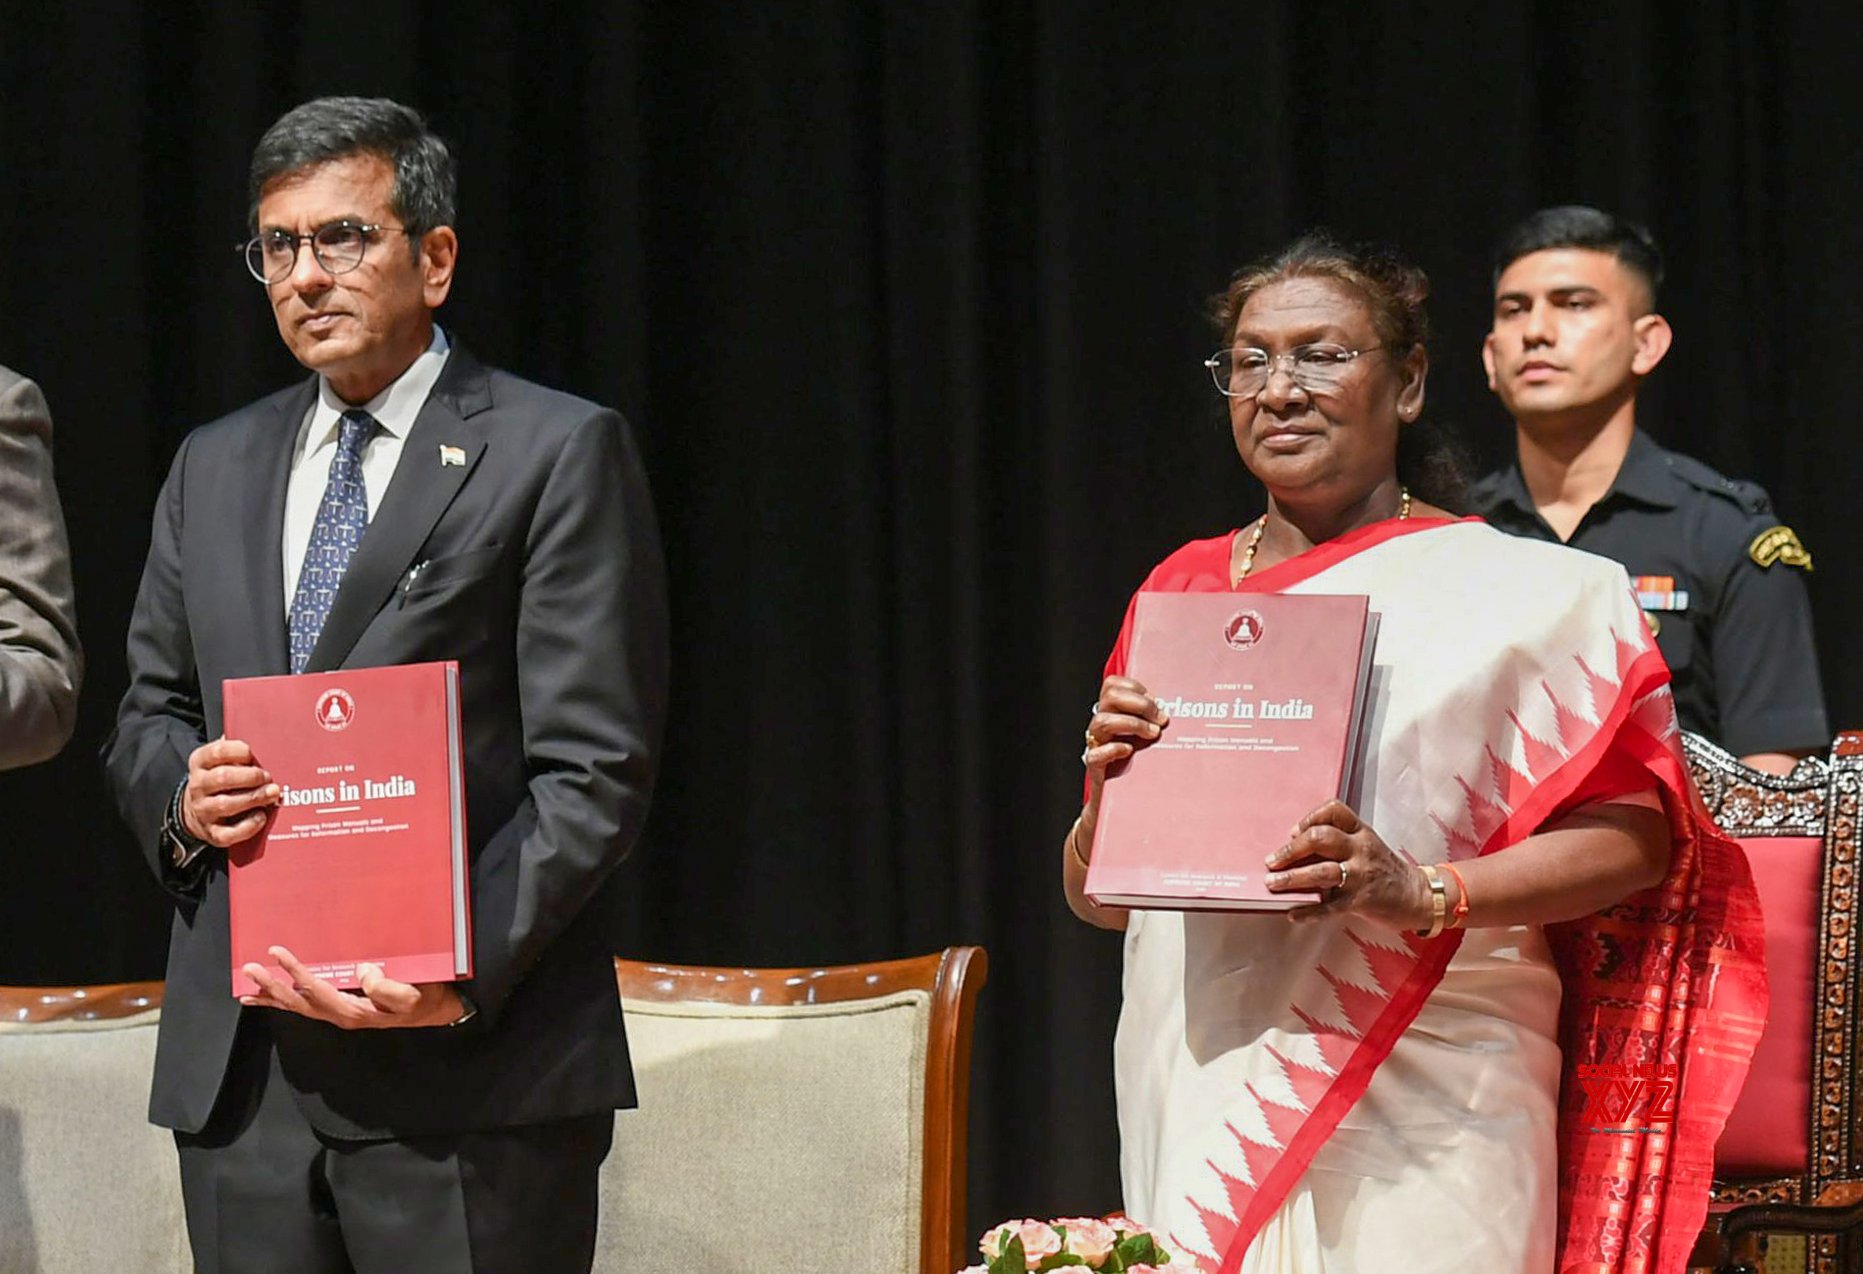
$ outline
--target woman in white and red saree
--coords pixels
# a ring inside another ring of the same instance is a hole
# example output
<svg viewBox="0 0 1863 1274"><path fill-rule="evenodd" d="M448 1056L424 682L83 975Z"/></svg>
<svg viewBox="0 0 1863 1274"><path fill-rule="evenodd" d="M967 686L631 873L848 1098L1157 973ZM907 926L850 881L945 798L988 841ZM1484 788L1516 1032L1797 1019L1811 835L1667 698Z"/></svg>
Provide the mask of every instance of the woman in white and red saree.
<svg viewBox="0 0 1863 1274"><path fill-rule="evenodd" d="M1089 921L1127 931L1124 1005L1115 1048L1126 1209L1207 1271L1680 1271L1706 1210L1712 1146L1739 1086L1766 1006L1757 905L1740 851L1714 831L1686 779L1664 667L1618 566L1559 547L1510 539L1476 521L1458 521L1399 481L1399 437L1423 405L1425 280L1413 268L1309 238L1236 281L1220 304L1228 350L1213 360L1243 460L1270 490L1269 514L1250 529L1182 547L1152 571L1143 590L1364 593L1380 616L1368 757L1355 809L1335 801L1310 815L1270 861L1279 889L1325 889L1327 901L1296 916L1097 909L1080 891L1108 768L1169 726L1154 700L1124 673L1128 632L1120 634L1087 735L1088 803L1063 848L1069 902Z"/></svg>

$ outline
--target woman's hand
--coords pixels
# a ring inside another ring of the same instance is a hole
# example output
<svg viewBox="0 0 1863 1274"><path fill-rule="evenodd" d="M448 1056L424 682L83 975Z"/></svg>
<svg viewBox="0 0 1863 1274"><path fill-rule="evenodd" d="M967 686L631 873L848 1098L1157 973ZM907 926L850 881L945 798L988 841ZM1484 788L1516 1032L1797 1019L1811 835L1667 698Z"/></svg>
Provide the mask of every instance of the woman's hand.
<svg viewBox="0 0 1863 1274"><path fill-rule="evenodd" d="M1267 889L1274 893L1316 889L1326 896L1324 902L1295 908L1288 913L1290 919L1300 920L1349 911L1395 930L1427 930L1431 916L1430 889L1415 862L1393 850L1342 801L1333 800L1312 811L1297 824L1287 844L1268 857Z"/></svg>
<svg viewBox="0 0 1863 1274"><path fill-rule="evenodd" d="M1108 767L1131 756L1136 749L1156 740L1170 719L1141 683L1120 675L1105 678L1087 726L1081 760L1087 771L1088 798L1079 818L1063 842L1063 881L1070 908L1082 919L1106 929L1124 929L1127 915L1125 908L1099 907L1085 897L1084 885L1087 863L1095 837L1100 802Z"/></svg>
<svg viewBox="0 0 1863 1274"><path fill-rule="evenodd" d="M1169 716L1140 682L1128 677L1113 675L1104 680L1086 728L1082 761L1087 770L1089 786L1088 809L1095 816L1108 767L1133 755L1136 749L1155 741L1169 722Z"/></svg>

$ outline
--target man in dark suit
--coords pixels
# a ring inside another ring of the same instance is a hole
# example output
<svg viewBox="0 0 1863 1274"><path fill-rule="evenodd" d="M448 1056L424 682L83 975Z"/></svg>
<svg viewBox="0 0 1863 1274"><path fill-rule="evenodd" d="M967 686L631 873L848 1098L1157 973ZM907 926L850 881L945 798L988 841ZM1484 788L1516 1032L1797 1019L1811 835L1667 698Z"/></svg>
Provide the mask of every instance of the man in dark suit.
<svg viewBox="0 0 1863 1274"><path fill-rule="evenodd" d="M52 469L51 422L43 395L32 381L0 366L0 770L44 761L57 753L73 732L82 661L74 617L72 583L64 526Z"/></svg>
<svg viewBox="0 0 1863 1274"><path fill-rule="evenodd" d="M104 761L120 807L177 904L150 1117L176 1131L190 1236L201 1271L587 1271L594 1241L597 1170L609 1147L614 1110L634 1102L612 965L614 900L607 882L644 821L662 724L667 661L662 566L649 497L628 429L616 413L483 366L431 321L450 289L457 252L452 158L417 113L387 100L314 100L284 115L257 145L250 174L254 231L247 264L265 287L282 339L313 377L194 431L182 444L163 489L127 646L131 679ZM476 976L463 984L404 985L365 965L362 994L339 992L275 947L288 980L249 965L262 990L242 1003L231 998L226 849L257 833L280 792L241 740L221 738L223 678L443 660L460 662Z"/></svg>

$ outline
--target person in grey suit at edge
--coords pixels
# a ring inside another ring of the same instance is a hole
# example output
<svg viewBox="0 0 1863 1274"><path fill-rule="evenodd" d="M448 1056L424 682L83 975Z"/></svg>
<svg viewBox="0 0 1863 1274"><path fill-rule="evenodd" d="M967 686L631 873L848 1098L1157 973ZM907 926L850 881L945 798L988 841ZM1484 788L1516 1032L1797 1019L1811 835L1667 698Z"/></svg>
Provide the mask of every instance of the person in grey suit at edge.
<svg viewBox="0 0 1863 1274"><path fill-rule="evenodd" d="M48 760L62 748L73 731L83 660L75 623L73 591L65 529L53 476L51 422L45 399L34 382L0 366L0 770Z"/></svg>
<svg viewBox="0 0 1863 1274"><path fill-rule="evenodd" d="M664 713L667 657L663 566L646 482L628 427L617 413L482 365L431 317L448 295L457 258L453 158L417 112L388 100L327 97L291 109L257 143L249 176L253 232L245 263L263 286L284 343L314 376L192 432L182 443L161 493L128 639L129 686L103 760L119 806L176 904L150 1114L175 1132L190 1242L200 1271L587 1271L593 1256L598 1168L610 1146L614 1112L635 1099L613 969L616 867L647 813ZM222 737L222 679L441 660L460 661L476 976L465 983L404 985L365 965L362 994L340 992L273 947L289 980L259 974L260 995L231 998L226 849L257 833L280 792L242 741Z"/></svg>

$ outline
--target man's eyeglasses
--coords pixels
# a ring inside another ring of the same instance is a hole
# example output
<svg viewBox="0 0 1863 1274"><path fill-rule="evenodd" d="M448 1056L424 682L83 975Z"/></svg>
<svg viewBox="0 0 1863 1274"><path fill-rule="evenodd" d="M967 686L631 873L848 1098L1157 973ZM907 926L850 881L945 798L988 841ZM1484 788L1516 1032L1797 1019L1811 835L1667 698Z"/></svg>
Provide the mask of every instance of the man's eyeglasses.
<svg viewBox="0 0 1863 1274"><path fill-rule="evenodd" d="M270 285L284 280L295 267L301 246L308 241L315 259L326 272L336 275L354 270L362 263L367 248L377 234L396 231L409 233L404 227L357 223L346 219L326 224L304 235L275 229L255 236L240 248L249 271L259 282Z"/></svg>
<svg viewBox="0 0 1863 1274"><path fill-rule="evenodd" d="M1254 398L1264 389L1277 366L1285 367L1294 383L1310 393L1326 393L1337 389L1349 375L1356 360L1362 355L1384 347L1376 345L1354 350L1331 342L1301 345L1276 355L1255 347L1239 347L1220 351L1204 361L1217 388L1229 397Z"/></svg>

